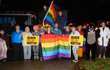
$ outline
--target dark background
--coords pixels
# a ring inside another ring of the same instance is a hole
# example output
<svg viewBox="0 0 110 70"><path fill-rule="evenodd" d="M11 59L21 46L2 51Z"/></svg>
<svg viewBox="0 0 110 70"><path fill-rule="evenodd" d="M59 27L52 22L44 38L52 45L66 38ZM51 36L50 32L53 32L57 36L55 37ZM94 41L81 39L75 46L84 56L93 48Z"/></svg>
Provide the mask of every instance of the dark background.
<svg viewBox="0 0 110 70"><path fill-rule="evenodd" d="M106 19L110 18L110 0L76 0L78 1L74 0L70 0L73 1L73 2L68 3L70 4L69 7L69 17L73 19L71 19L69 20L72 21L72 20L76 22L80 22L84 21L88 22L92 21L90 22L96 22L98 20ZM73 18L72 17L73 15Z"/></svg>
<svg viewBox="0 0 110 70"><path fill-rule="evenodd" d="M83 22L96 22L98 20L109 19L110 17L110 0L54 0L54 3L58 5L61 9L66 10L68 10L68 21L71 22L79 23L79 24ZM37 13L42 10L42 7L45 3L45 5L49 6L52 0L2 0L2 5L0 7L0 12L3 13L5 11L24 11L22 10L29 11L33 11Z"/></svg>

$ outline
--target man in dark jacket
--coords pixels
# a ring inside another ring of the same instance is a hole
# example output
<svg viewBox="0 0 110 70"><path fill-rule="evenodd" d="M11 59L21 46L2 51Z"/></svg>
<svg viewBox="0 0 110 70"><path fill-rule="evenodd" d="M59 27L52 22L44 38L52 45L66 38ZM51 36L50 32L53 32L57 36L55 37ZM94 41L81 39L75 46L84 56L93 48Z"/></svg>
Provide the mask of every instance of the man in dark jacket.
<svg viewBox="0 0 110 70"><path fill-rule="evenodd" d="M64 30L64 26L66 26L66 24L67 20L65 16L63 16L62 11L59 11L59 15L57 17L55 21L55 23L58 23L59 24L59 28L62 32Z"/></svg>
<svg viewBox="0 0 110 70"><path fill-rule="evenodd" d="M43 9L38 15L39 18L41 22L40 21L41 26L43 24L41 24L47 12L47 6L45 5L44 4Z"/></svg>

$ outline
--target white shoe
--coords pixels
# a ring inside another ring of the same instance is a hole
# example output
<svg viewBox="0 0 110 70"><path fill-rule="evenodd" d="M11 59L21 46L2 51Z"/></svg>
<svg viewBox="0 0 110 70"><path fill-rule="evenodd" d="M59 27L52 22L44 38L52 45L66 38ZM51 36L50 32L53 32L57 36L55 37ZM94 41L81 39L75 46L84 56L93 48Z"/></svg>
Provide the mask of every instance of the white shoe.
<svg viewBox="0 0 110 70"><path fill-rule="evenodd" d="M79 61L77 60L73 60L73 62L77 63Z"/></svg>
<svg viewBox="0 0 110 70"><path fill-rule="evenodd" d="M99 58L101 58L101 55L99 55Z"/></svg>
<svg viewBox="0 0 110 70"><path fill-rule="evenodd" d="M37 56L34 56L34 60L36 60Z"/></svg>
<svg viewBox="0 0 110 70"><path fill-rule="evenodd" d="M106 59L105 55L104 57L103 55L103 59Z"/></svg>
<svg viewBox="0 0 110 70"><path fill-rule="evenodd" d="M41 56L40 59L41 62L43 60Z"/></svg>
<svg viewBox="0 0 110 70"><path fill-rule="evenodd" d="M37 56L37 60L39 60L39 56Z"/></svg>

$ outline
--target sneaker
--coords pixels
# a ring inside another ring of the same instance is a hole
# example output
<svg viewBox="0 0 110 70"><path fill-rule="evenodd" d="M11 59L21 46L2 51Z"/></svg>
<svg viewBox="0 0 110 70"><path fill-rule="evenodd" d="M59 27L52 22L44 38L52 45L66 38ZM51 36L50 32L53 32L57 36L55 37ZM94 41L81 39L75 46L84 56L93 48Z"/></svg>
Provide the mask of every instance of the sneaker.
<svg viewBox="0 0 110 70"><path fill-rule="evenodd" d="M36 60L37 56L34 56L34 60Z"/></svg>
<svg viewBox="0 0 110 70"><path fill-rule="evenodd" d="M77 63L79 61L77 60L73 60L73 62Z"/></svg>
<svg viewBox="0 0 110 70"><path fill-rule="evenodd" d="M37 60L39 60L39 56L37 56Z"/></svg>
<svg viewBox="0 0 110 70"><path fill-rule="evenodd" d="M104 55L103 58L104 59L106 59Z"/></svg>
<svg viewBox="0 0 110 70"><path fill-rule="evenodd" d="M41 62L43 60L41 56L40 59Z"/></svg>
<svg viewBox="0 0 110 70"><path fill-rule="evenodd" d="M99 58L101 58L101 55L99 55Z"/></svg>

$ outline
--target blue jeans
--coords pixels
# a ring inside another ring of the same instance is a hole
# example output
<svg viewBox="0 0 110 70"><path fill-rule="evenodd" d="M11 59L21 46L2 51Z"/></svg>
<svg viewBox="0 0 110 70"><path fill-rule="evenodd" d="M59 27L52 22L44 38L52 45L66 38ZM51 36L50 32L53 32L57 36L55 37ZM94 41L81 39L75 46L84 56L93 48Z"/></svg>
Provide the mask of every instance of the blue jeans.
<svg viewBox="0 0 110 70"><path fill-rule="evenodd" d="M30 59L31 57L31 46L23 46L24 52L24 59Z"/></svg>
<svg viewBox="0 0 110 70"><path fill-rule="evenodd" d="M107 47L101 46L100 45L99 53L101 53L102 52L102 48L103 48L103 53L105 54L106 53L106 49L105 48Z"/></svg>
<svg viewBox="0 0 110 70"><path fill-rule="evenodd" d="M39 52L39 46L37 45L35 46L33 46L33 54L38 56Z"/></svg>

